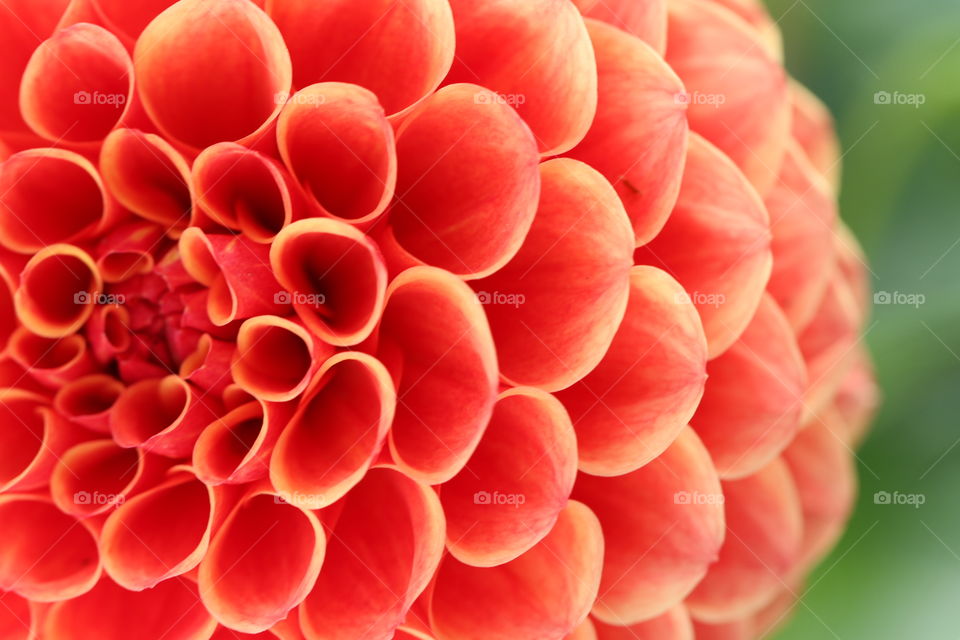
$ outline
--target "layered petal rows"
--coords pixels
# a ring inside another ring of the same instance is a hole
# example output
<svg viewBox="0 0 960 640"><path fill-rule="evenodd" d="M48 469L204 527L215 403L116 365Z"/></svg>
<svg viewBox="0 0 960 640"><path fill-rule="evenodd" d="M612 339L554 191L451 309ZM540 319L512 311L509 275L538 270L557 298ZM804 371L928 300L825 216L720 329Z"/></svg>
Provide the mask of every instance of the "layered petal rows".
<svg viewBox="0 0 960 640"><path fill-rule="evenodd" d="M877 402L869 357L857 338L868 313L863 255L837 215L838 147L827 109L783 71L778 30L754 0L9 0L0 14L0 381L0 636L5 640L199 640L241 638L296 640L592 640L760 637L790 609L803 578L841 535L857 489L851 454Z"/></svg>

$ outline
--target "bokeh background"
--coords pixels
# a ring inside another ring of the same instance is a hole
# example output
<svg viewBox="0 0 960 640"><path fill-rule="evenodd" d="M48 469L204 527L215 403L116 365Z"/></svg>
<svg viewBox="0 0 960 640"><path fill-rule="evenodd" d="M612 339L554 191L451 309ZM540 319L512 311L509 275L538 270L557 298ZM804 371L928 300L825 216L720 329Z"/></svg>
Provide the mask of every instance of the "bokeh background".
<svg viewBox="0 0 960 640"><path fill-rule="evenodd" d="M885 401L872 432L858 453L861 494L848 532L812 577L791 620L776 636L777 640L904 640L958 640L960 634L960 245L960 4L957 0L767 0L771 14L784 31L787 68L825 101L835 115L845 155L841 213L863 243L870 260L875 291L880 292L866 336L876 361ZM874 503L875 492L917 494L919 506ZM875 98L877 91L891 94L891 105Z"/></svg>

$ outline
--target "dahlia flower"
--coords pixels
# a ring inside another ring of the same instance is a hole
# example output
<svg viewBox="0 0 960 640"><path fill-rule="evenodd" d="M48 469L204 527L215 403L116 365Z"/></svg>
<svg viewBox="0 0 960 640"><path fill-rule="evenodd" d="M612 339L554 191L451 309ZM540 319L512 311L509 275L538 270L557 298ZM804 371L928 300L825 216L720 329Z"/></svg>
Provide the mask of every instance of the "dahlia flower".
<svg viewBox="0 0 960 640"><path fill-rule="evenodd" d="M794 604L806 574L840 537L855 494L853 454L877 399L869 358L857 339L867 313L864 257L836 213L839 149L825 107L784 73L778 31L757 0L6 0L0 4L0 431L0 635L3 640L194 640L244 638L295 640L494 640L757 638L778 624Z"/></svg>

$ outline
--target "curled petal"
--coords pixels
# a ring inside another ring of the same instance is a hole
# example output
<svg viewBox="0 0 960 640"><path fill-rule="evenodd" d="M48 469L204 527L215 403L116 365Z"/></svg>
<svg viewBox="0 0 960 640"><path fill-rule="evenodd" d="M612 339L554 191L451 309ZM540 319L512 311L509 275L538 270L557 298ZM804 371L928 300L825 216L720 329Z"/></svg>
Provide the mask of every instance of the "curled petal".
<svg viewBox="0 0 960 640"><path fill-rule="evenodd" d="M166 640L203 640L209 638L214 630L216 622L200 604L196 584L183 578L168 580L149 590L131 591L123 588L105 577L88 593L81 597L53 605L44 624L44 638L68 637L72 640L129 640L132 628L142 637L162 637Z"/></svg>
<svg viewBox="0 0 960 640"><path fill-rule="evenodd" d="M133 55L139 96L149 116L164 134L197 150L221 141L241 141L253 139L265 130L280 110L290 90L292 72L289 54L277 27L255 3L226 0L181 0L152 20L139 36Z"/></svg>
<svg viewBox="0 0 960 640"><path fill-rule="evenodd" d="M31 258L21 274L20 286L15 295L15 304L20 321L33 332L45 338L58 338L70 335L83 326L92 313L102 291L102 279L92 258L84 251L72 245L56 244L42 249Z"/></svg>
<svg viewBox="0 0 960 640"><path fill-rule="evenodd" d="M85 524L62 512L47 497L7 493L0 496L0 518L4 523L4 531L0 543L0 590L14 592L23 597L36 602L51 602L75 598L92 589L102 572L95 535Z"/></svg>
<svg viewBox="0 0 960 640"><path fill-rule="evenodd" d="M683 81L689 93L688 116L691 128L717 146L735 162L762 195L774 183L789 138L791 113L787 76L779 60L771 54L758 33L733 12L707 0L672 0L669 5L667 61Z"/></svg>
<svg viewBox="0 0 960 640"><path fill-rule="evenodd" d="M112 358L120 356L131 350L131 345L135 348L142 346L140 342L134 344L134 333L131 327L131 320L129 310L116 304L97 306L84 328L93 354L97 361L101 363L109 362ZM68 336L67 340L73 336Z"/></svg>
<svg viewBox="0 0 960 640"><path fill-rule="evenodd" d="M108 30L92 24L80 23L58 31L34 51L24 71L20 86L19 104L24 120L39 135L51 141L90 142L102 140L121 119L129 108L133 97L133 65L129 55L120 40Z"/></svg>
<svg viewBox="0 0 960 640"><path fill-rule="evenodd" d="M782 308L794 330L799 332L810 322L825 291L835 265L834 240L834 225L837 219L836 203L829 187L809 163L800 148L791 143L784 157L777 181L764 200L770 217L774 266L767 289Z"/></svg>
<svg viewBox="0 0 960 640"><path fill-rule="evenodd" d="M111 224L118 213L94 165L83 156L67 150L47 148L34 148L14 154L0 165L0 243L13 251L26 254L40 252L49 245L86 238Z"/></svg>
<svg viewBox="0 0 960 640"><path fill-rule="evenodd" d="M330 82L311 85L293 95L279 116L277 134L279 150L284 162L311 202L329 215L355 223L370 222L385 210L393 195L397 176L397 158L393 131L377 98L373 93L357 85Z"/></svg>
<svg viewBox="0 0 960 640"><path fill-rule="evenodd" d="M193 452L193 465L199 478L209 485L247 483L267 476L269 460L275 443L281 432L287 425L295 409L295 404L252 400L237 406L210 424L199 436Z"/></svg>
<svg viewBox="0 0 960 640"><path fill-rule="evenodd" d="M224 326L237 319L242 319L266 313L289 312L288 303L282 299L280 288L271 270L269 259L270 248L245 237L222 234L206 234L197 227L190 227L181 235L179 243L181 256L185 267L193 278L210 289L207 301L207 313L215 326Z"/></svg>
<svg viewBox="0 0 960 640"><path fill-rule="evenodd" d="M809 381L805 404L805 419L824 408L834 395L853 364L860 337L859 333L863 318L855 296L848 282L838 273L832 278L812 320L798 337L799 346L807 365Z"/></svg>
<svg viewBox="0 0 960 640"><path fill-rule="evenodd" d="M880 402L880 394L870 354L864 345L861 344L854 348L851 367L840 383L832 402L837 418L833 426L834 433L853 446L860 442L873 418Z"/></svg>
<svg viewBox="0 0 960 640"><path fill-rule="evenodd" d="M50 480L50 492L54 503L64 512L81 518L97 515L113 509L124 502L127 496L149 479L156 480L152 477L159 466L141 450L120 448L110 438L80 443L65 452L54 468Z"/></svg>
<svg viewBox="0 0 960 640"><path fill-rule="evenodd" d="M184 574L197 566L207 551L214 519L214 498L213 489L202 483L191 472L175 471L167 481L124 502L108 517L101 532L100 547L105 571L119 586L134 591L148 589L167 579Z"/></svg>
<svg viewBox="0 0 960 640"><path fill-rule="evenodd" d="M235 343L222 340L218 340L207 334L203 334L197 344L196 350L183 360L179 372L179 376L209 393L217 394L222 392L232 380L230 374L236 348Z"/></svg>
<svg viewBox="0 0 960 640"><path fill-rule="evenodd" d="M569 159L555 159L541 164L542 189L536 219L519 252L501 271L472 284L485 308L497 346L502 376L512 383L535 386L551 391L567 387L583 377L597 365L612 341L625 312L629 294L633 234L622 204L607 179L584 163Z"/></svg>
<svg viewBox="0 0 960 640"><path fill-rule="evenodd" d="M98 19L98 24L102 24L122 38L127 43L132 44L149 22L176 0L140 0L134 4L123 0L86 0L90 5Z"/></svg>
<svg viewBox="0 0 960 640"><path fill-rule="evenodd" d="M697 135L691 135L686 165L679 200L664 229L652 242L637 250L635 257L638 263L659 266L676 278L684 287L701 315L708 343L709 357L714 358L730 347L744 330L757 309L772 269L771 240L768 215L760 198L733 163L717 149Z"/></svg>
<svg viewBox="0 0 960 640"><path fill-rule="evenodd" d="M680 285L663 271L650 266L637 266L631 270L629 303L623 321L601 362L582 380L557 394L569 411L576 429L580 470L594 475L607 476L624 474L645 465L665 450L689 421L702 397L706 378L707 345L699 315Z"/></svg>
<svg viewBox="0 0 960 640"><path fill-rule="evenodd" d="M637 36L645 42L655 51L662 56L666 48L667 22L667 0L573 0L584 16L604 22L630 34Z"/></svg>
<svg viewBox="0 0 960 640"><path fill-rule="evenodd" d="M839 192L841 167L840 145L836 132L833 118L826 106L811 92L798 82L791 80L790 87L792 106L792 137L802 148L810 162L827 181L834 193Z"/></svg>
<svg viewBox="0 0 960 640"><path fill-rule="evenodd" d="M576 474L576 441L570 419L563 407L555 398L538 389L521 387L508 390L501 394L483 438L462 472L441 486L440 495L447 521L447 548L459 561L472 566L487 567L503 564L515 559L548 535L566 505Z"/></svg>
<svg viewBox="0 0 960 640"><path fill-rule="evenodd" d="M597 514L605 534L605 549L599 599L593 607L593 614L598 620L617 625L635 624L659 615L678 604L696 585L716 558L724 537L724 511L720 483L708 453L692 430L687 427L663 454L645 466L629 474L608 478L600 478L580 473L572 497L586 503Z"/></svg>
<svg viewBox="0 0 960 640"><path fill-rule="evenodd" d="M454 27L450 8L446 0L335 0L321 4L308 0L271 0L267 10L282 32L294 64L294 85L302 87L321 81L336 81L357 84L373 92L390 115L403 111L433 91L447 72L454 57ZM384 51L398 54L384 56Z"/></svg>
<svg viewBox="0 0 960 640"><path fill-rule="evenodd" d="M84 438L85 433L50 409L48 401L44 396L18 388L5 388L0 391L0 448L4 453L0 461L0 492L32 489L46 485L54 466L66 450Z"/></svg>
<svg viewBox="0 0 960 640"><path fill-rule="evenodd" d="M853 456L847 444L831 431L829 421L816 420L804 428L783 454L783 458L789 468L797 488L803 515L804 526L801 558L797 568L806 572L838 541L854 504L857 482Z"/></svg>
<svg viewBox="0 0 960 640"><path fill-rule="evenodd" d="M208 147L195 158L192 170L192 179L199 205L212 220L230 229L241 232L244 236L258 243L268 243L291 221L306 214L304 203L296 192L289 175L275 160L256 151L234 143L225 142Z"/></svg>
<svg viewBox="0 0 960 640"><path fill-rule="evenodd" d="M629 626L617 626L598 621L595 622L597 640L689 640L700 639L699 635L695 636L693 624L687 611L683 605L676 605L657 617Z"/></svg>
<svg viewBox="0 0 960 640"><path fill-rule="evenodd" d="M391 372L397 389L397 411L388 441L393 460L406 472L418 479L434 484L449 480L461 470L476 447L491 416L497 392L497 374L496 353L487 320L473 293L462 281L445 271L429 267L415 267L401 273L390 284L387 302L379 328L377 356ZM424 310L429 310L430 322L420 320Z"/></svg>
<svg viewBox="0 0 960 640"><path fill-rule="evenodd" d="M391 467L379 467L371 470L347 495L332 530L327 557L316 586L300 608L300 621L305 637L311 640L371 640L385 637L402 622L412 604L424 589L433 575L443 553L444 519L439 501L432 490Z"/></svg>
<svg viewBox="0 0 960 640"><path fill-rule="evenodd" d="M569 154L597 169L614 185L631 219L637 245L645 244L662 229L678 197L686 154L688 134L684 88L679 78L652 48L614 27L589 19L587 25L596 51L599 79L599 98L596 116L586 136ZM633 3L640 7L665 3ZM596 6L605 7L606 1Z"/></svg>
<svg viewBox="0 0 960 640"><path fill-rule="evenodd" d="M114 440L122 447L143 446L146 450L170 457L179 457L189 454L201 430L214 420L219 411L218 402L215 398L207 396L178 376L170 375L160 378L149 378L136 383L125 389L110 410L110 424Z"/></svg>
<svg viewBox="0 0 960 640"><path fill-rule="evenodd" d="M94 365L88 349L88 344L81 335L73 334L60 339L46 338L31 333L21 325L11 336L8 348L8 352L11 358L23 367L28 374L46 387L57 388L79 377L92 372Z"/></svg>
<svg viewBox="0 0 960 640"><path fill-rule="evenodd" d="M501 96L496 101L513 105L534 132L541 154L545 156L560 154L575 146L584 136L595 114L597 102L597 74L594 53L583 20L572 3L552 0L451 0L456 28L456 56L446 82L472 82L489 88Z"/></svg>
<svg viewBox="0 0 960 640"><path fill-rule="evenodd" d="M390 211L391 231L400 247L418 261L443 268L465 277L478 278L498 270L516 253L533 220L540 183L536 145L530 130L511 107L498 101L496 94L473 84L456 84L442 89L419 105L404 121L397 133L398 172L395 202Z"/></svg>
<svg viewBox="0 0 960 640"><path fill-rule="evenodd" d="M11 269L0 264L0 352L6 353L11 338L19 326L17 318L14 299L17 283Z"/></svg>
<svg viewBox="0 0 960 640"><path fill-rule="evenodd" d="M193 207L193 194L188 163L174 147L160 136L129 128L118 128L111 132L104 141L100 151L99 162L104 182L117 201L134 213L147 220L175 230L182 230L189 224Z"/></svg>
<svg viewBox="0 0 960 640"><path fill-rule="evenodd" d="M272 402L284 402L296 398L306 389L313 374L333 351L329 346L319 342L299 323L275 316L259 316L243 322L237 335L236 350L231 367L233 379L238 385L253 396Z"/></svg>
<svg viewBox="0 0 960 640"><path fill-rule="evenodd" d="M723 482L727 523L727 535L718 559L685 602L696 620L712 623L732 622L761 608L777 595L788 573L798 561L803 533L803 518L797 488L785 463L779 458L748 478Z"/></svg>
<svg viewBox="0 0 960 640"><path fill-rule="evenodd" d="M113 283L125 281L135 276L152 273L155 266L155 260L152 252L161 244L163 237L163 229L156 225L144 222L135 222L118 227L97 244L97 266L105 282Z"/></svg>
<svg viewBox="0 0 960 640"><path fill-rule="evenodd" d="M110 433L109 420L110 410L125 388L124 384L112 376L101 374L92 374L71 381L59 388L54 398L53 408L65 418L92 431L103 433Z"/></svg>
<svg viewBox="0 0 960 640"><path fill-rule="evenodd" d="M376 244L356 228L336 220L317 218L298 221L283 229L270 248L270 262L273 272L285 291L278 290L279 299L293 304L293 309L309 330L327 343L338 346L354 345L366 339L374 328L383 305L387 275L381 254Z"/></svg>
<svg viewBox="0 0 960 640"><path fill-rule="evenodd" d="M313 512L284 501L275 495L254 490L241 499L214 536L199 568L199 588L204 606L224 626L246 633L263 632L282 619L307 596L313 587L324 560L326 542L323 529Z"/></svg>
<svg viewBox="0 0 960 640"><path fill-rule="evenodd" d="M604 537L597 518L583 503L570 501L561 513L551 532L533 548L510 562L496 567L480 568L462 564L451 556L445 558L435 579L430 606L431 625L438 640L451 640L468 637L477 629L483 629L485 640L512 640L518 638L561 638L572 632L586 616L597 594L604 547Z"/></svg>
<svg viewBox="0 0 960 640"><path fill-rule="evenodd" d="M270 463L270 482L282 496L311 496L310 508L319 509L336 502L361 480L381 450L393 419L396 403L396 395L390 375L380 362L368 354L347 352L334 355L324 363L301 400L298 410L280 436Z"/></svg>
<svg viewBox="0 0 960 640"><path fill-rule="evenodd" d="M721 476L725 479L750 475L766 465L792 441L800 425L807 382L806 369L793 333L783 313L770 296L765 296L755 316L737 342L721 356L711 361L707 368L709 377L703 399L692 421L693 426L711 454Z"/></svg>

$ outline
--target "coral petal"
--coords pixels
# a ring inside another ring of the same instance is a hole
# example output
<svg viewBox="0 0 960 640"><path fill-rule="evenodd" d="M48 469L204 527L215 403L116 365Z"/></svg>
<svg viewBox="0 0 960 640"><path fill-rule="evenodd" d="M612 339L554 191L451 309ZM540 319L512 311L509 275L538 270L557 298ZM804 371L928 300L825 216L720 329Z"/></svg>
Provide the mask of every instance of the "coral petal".
<svg viewBox="0 0 960 640"><path fill-rule="evenodd" d="M599 621L595 622L597 640L692 640L701 638L694 635L694 628L688 613L683 605L677 605L657 617L629 626L614 626Z"/></svg>
<svg viewBox="0 0 960 640"><path fill-rule="evenodd" d="M667 24L667 0L573 0L584 16L602 21L619 29L640 38L662 56L666 46Z"/></svg>

